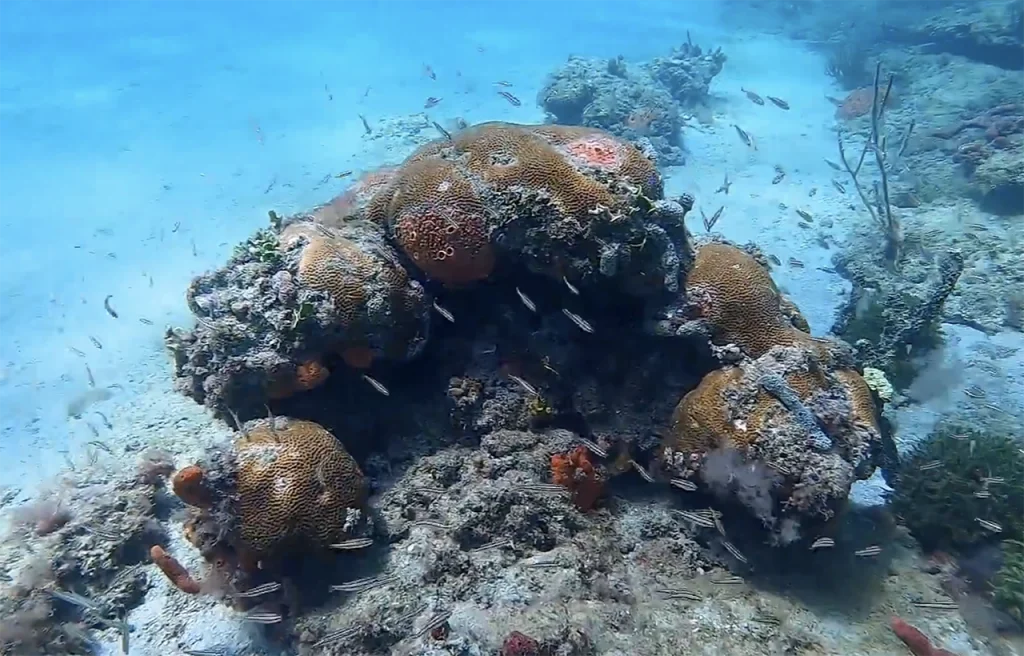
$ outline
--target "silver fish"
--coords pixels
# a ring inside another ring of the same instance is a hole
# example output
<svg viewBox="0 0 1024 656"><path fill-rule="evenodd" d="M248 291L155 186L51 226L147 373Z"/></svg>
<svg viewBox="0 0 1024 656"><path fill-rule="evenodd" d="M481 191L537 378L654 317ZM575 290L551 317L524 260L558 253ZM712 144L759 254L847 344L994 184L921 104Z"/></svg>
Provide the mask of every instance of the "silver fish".
<svg viewBox="0 0 1024 656"><path fill-rule="evenodd" d="M469 553L478 553L495 549L514 548L514 545L511 539L507 538L502 538L469 550Z"/></svg>
<svg viewBox="0 0 1024 656"><path fill-rule="evenodd" d="M330 543L329 548L337 550L359 550L371 546L373 543L373 539L368 537L364 537L362 538L356 538L337 543L331 544Z"/></svg>
<svg viewBox="0 0 1024 656"><path fill-rule="evenodd" d="M638 463L631 459L629 462L631 466L635 469L646 482L650 483L654 483L655 481L648 471Z"/></svg>
<svg viewBox="0 0 1024 656"><path fill-rule="evenodd" d="M521 301L525 306L528 309L532 312L536 312L537 310L536 306L532 300L516 286L515 290Z"/></svg>
<svg viewBox="0 0 1024 656"><path fill-rule="evenodd" d="M594 333L594 329L591 324L578 315L566 309L564 307L561 311L583 331L587 333Z"/></svg>
<svg viewBox="0 0 1024 656"><path fill-rule="evenodd" d="M722 540L722 544L723 548L739 561L747 565L748 561L744 555L730 542L726 540Z"/></svg>
<svg viewBox="0 0 1024 656"><path fill-rule="evenodd" d="M920 466L918 471L927 471L937 469L942 467L942 461L938 460L934 460Z"/></svg>
<svg viewBox="0 0 1024 656"><path fill-rule="evenodd" d="M431 617L423 627L412 636L415 639L419 638L433 630L440 627L446 623L451 616L452 612L449 610L438 613Z"/></svg>
<svg viewBox="0 0 1024 656"><path fill-rule="evenodd" d="M341 584L333 585L329 586L329 590L333 592L362 592L379 587L386 586L399 580L397 575L386 575L377 577L369 577L358 579Z"/></svg>
<svg viewBox="0 0 1024 656"><path fill-rule="evenodd" d="M436 300L433 303L433 308L443 317L448 321L452 323L455 323L454 315L450 311L438 304Z"/></svg>
<svg viewBox="0 0 1024 656"><path fill-rule="evenodd" d="M974 497L982 499L987 499L992 497L991 491L987 490L981 490L973 493Z"/></svg>
<svg viewBox="0 0 1024 656"><path fill-rule="evenodd" d="M525 492L536 492L548 494L564 494L568 492L567 488L561 485L555 484L538 483L534 484L527 484L517 485L516 488Z"/></svg>
<svg viewBox="0 0 1024 656"><path fill-rule="evenodd" d="M810 547L811 551L824 548L831 548L835 546L835 542L834 539L826 537L820 537L813 542Z"/></svg>
<svg viewBox="0 0 1024 656"><path fill-rule="evenodd" d="M313 644L313 648L322 647L344 641L359 635L362 629L362 625L357 625L329 632L323 636L320 640Z"/></svg>
<svg viewBox="0 0 1024 656"><path fill-rule="evenodd" d="M735 585L742 584L746 581L742 577L733 575L718 579L713 579L709 582L716 585Z"/></svg>
<svg viewBox="0 0 1024 656"><path fill-rule="evenodd" d="M446 524L433 520L426 519L422 520L417 520L409 524L410 529L419 527L428 528L433 528L441 530L448 530L450 527Z"/></svg>
<svg viewBox="0 0 1024 656"><path fill-rule="evenodd" d="M390 396L390 393L386 387L381 383L375 379L368 375L364 374L363 373L362 378L367 382L377 391L381 394L385 396Z"/></svg>
<svg viewBox="0 0 1024 656"><path fill-rule="evenodd" d="M686 491L697 491L697 485L692 481L685 479L674 478L670 480L670 485L679 489Z"/></svg>
<svg viewBox="0 0 1024 656"><path fill-rule="evenodd" d="M528 393L535 396L540 396L536 388L522 378L513 374L508 374L508 377L520 385Z"/></svg>
<svg viewBox="0 0 1024 656"><path fill-rule="evenodd" d="M694 524L706 528L715 528L715 524L713 519L699 515L696 513L688 511L672 511L674 515Z"/></svg>
<svg viewBox="0 0 1024 656"><path fill-rule="evenodd" d="M278 582L269 582L254 587L242 592L232 595L237 598L255 598L275 592L281 589L282 585Z"/></svg>
<svg viewBox="0 0 1024 656"><path fill-rule="evenodd" d="M955 602L950 601L948 602L933 602L913 601L912 604L916 607L924 609L945 610L959 610L959 605Z"/></svg>
<svg viewBox="0 0 1024 656"><path fill-rule="evenodd" d="M876 545L874 545L854 552L854 556L859 557L873 557L878 555L882 552L882 548Z"/></svg>
<svg viewBox="0 0 1024 656"><path fill-rule="evenodd" d="M563 274L563 281L570 292L574 295L581 295L577 287L575 287Z"/></svg>
<svg viewBox="0 0 1024 656"><path fill-rule="evenodd" d="M609 453L594 442L586 438L581 437L577 439L581 444L594 454L601 458L607 458Z"/></svg>
<svg viewBox="0 0 1024 656"><path fill-rule="evenodd" d="M699 593L684 589L659 589L655 591L663 597L669 600L679 600L679 599L698 602L703 601L703 597Z"/></svg>
<svg viewBox="0 0 1024 656"><path fill-rule="evenodd" d="M980 518L975 518L975 521L979 523L985 529L995 533L1001 533L1003 530L1001 526L997 523L987 520Z"/></svg>
<svg viewBox="0 0 1024 656"><path fill-rule="evenodd" d="M267 624L265 625L276 624L282 622L283 618L280 614L266 611L254 610L243 615L242 620L248 622L259 624Z"/></svg>

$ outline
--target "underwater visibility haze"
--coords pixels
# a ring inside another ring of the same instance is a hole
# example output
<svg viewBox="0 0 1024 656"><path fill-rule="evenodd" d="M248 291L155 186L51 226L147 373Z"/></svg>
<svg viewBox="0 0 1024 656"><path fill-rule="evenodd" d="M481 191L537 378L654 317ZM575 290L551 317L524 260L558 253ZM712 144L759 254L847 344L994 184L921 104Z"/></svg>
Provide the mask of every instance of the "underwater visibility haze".
<svg viewBox="0 0 1024 656"><path fill-rule="evenodd" d="M265 656L754 656L1021 656L1024 642L1024 1L710 0L687 2L3 2L0 8L0 647L2 655Z"/></svg>

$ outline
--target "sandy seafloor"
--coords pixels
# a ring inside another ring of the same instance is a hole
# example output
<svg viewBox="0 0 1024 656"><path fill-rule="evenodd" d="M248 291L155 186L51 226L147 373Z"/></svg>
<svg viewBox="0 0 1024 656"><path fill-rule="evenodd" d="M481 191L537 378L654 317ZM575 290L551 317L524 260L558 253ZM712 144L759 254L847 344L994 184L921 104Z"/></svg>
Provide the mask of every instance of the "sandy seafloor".
<svg viewBox="0 0 1024 656"><path fill-rule="evenodd" d="M343 8L311 5L165 5L90 11L82 6L47 3L0 6L0 292L0 482L30 496L70 462L82 467L85 443L98 438L118 445L117 458L127 469L146 445L167 446L185 462L229 432L190 400L174 394L162 340L165 325L189 322L183 291L193 275L224 262L234 245L266 221L267 210L290 213L330 199L349 183L324 176L397 162L435 132L364 136L358 113L374 124L419 114L428 95L443 99L428 115L436 120L541 122L545 117L534 101L546 75L571 54L646 60L684 41L687 29L700 44L721 46L730 58L713 85L715 125L685 131L688 164L665 170L667 196L690 192L707 215L725 204L717 230L739 244L752 240L784 262L773 274L819 334L828 330L847 283L827 271L832 253L816 244L816 232L797 228L794 207L832 221L831 235L842 241L846 225L868 217L832 188L826 158L835 159L834 107L823 96L842 94L825 74L822 57L798 42L713 28L712 5L670 11L657 20L618 5L591 5L587 12L506 11L475 21L466 8L452 13L403 5L404 31L385 12L361 20ZM203 598L184 601L156 574L146 602L132 613L134 654L175 654L180 645L246 644L256 634L233 619L231 611ZM902 443L924 435L941 412L971 402L957 390L977 383L1002 405L1024 400L1024 362L1000 360L1005 376L967 372L943 395L899 411ZM843 654L894 654L894 639L873 641L871 628L844 617L807 617L806 622ZM947 326L946 358L952 362L974 358L980 342L1024 347L1021 333L987 336L968 327ZM956 616L930 616L918 622L961 654L985 653ZM87 389L86 363L100 386L119 384L112 397L78 419L67 417L67 403ZM793 111L752 104L740 91L741 86L788 100ZM524 105L514 108L495 93L495 81L506 80ZM878 502L878 480L856 491L861 502ZM745 147L731 126L734 122L755 137L757 151ZM178 534L171 543L184 561L198 562ZM714 193L726 174L733 183L728 196ZM107 295L120 316L115 320L102 309ZM770 184L777 164L787 173L780 185ZM801 270L784 265L790 256L806 263ZM114 427L109 430L92 410L102 411ZM436 81L423 74L427 63L437 72ZM714 623L713 616L677 620Z"/></svg>

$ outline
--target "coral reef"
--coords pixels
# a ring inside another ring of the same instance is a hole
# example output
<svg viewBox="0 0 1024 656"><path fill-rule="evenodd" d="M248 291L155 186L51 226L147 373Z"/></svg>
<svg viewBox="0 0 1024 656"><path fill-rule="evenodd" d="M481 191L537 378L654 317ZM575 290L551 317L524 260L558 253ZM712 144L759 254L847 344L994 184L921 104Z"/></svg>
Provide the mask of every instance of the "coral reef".
<svg viewBox="0 0 1024 656"><path fill-rule="evenodd" d="M1020 625L1024 625L1024 539L1010 539L1002 542L1002 564L992 582L992 596L995 606L1006 612Z"/></svg>
<svg viewBox="0 0 1024 656"><path fill-rule="evenodd" d="M273 565L294 558L296 554L323 555L329 547L360 531L362 526L360 515L365 503L366 491L363 475L357 464L334 436L315 423L282 417L248 422L242 426L230 451L212 454L205 464L189 465L174 477L174 492L193 509L186 523L189 538L209 560L228 560L245 570L260 563L262 569L271 569ZM180 587L181 573L168 563L162 569ZM159 553L152 558L159 563Z"/></svg>
<svg viewBox="0 0 1024 656"><path fill-rule="evenodd" d="M771 530L774 538L783 544L813 533L813 523L830 520L844 505L852 482L870 476L882 445L871 394L863 380L854 371L830 371L806 349L779 346L754 360L707 374L698 387L686 395L676 409L662 450L663 467L673 478L709 480L701 470L710 465L708 456L722 449L738 451L735 465L728 469L736 471L744 467L761 467L760 479L768 483L764 490L744 500L752 486L728 490L727 498L734 496Z"/></svg>
<svg viewBox="0 0 1024 656"><path fill-rule="evenodd" d="M838 273L852 283L851 291L838 312L831 332L853 344L860 364L884 371L897 388L907 386L916 374L912 361L940 343L939 331L944 303L959 279L964 267L963 255L953 251L940 257L937 264L919 254L904 256L901 272L895 273L863 256L863 251L845 250L833 256L833 262Z"/></svg>
<svg viewBox="0 0 1024 656"><path fill-rule="evenodd" d="M626 139L648 141L658 155L659 163L666 165L679 164L685 161L682 144L680 108L689 109L706 102L711 81L721 70L726 59L720 49L708 54L688 41L669 55L639 66L627 65L620 57L610 61L572 57L561 67L552 73L538 96L538 101L554 123L599 128Z"/></svg>
<svg viewBox="0 0 1024 656"><path fill-rule="evenodd" d="M689 252L684 207L662 198L661 179L651 160L634 147L602 131L587 128L490 123L476 126L421 147L399 168L365 176L342 199L286 220L277 235L265 230L250 239L222 269L196 278L187 299L200 324L194 330L170 329L165 340L175 359L177 384L182 391L219 412L232 411L245 418L261 415L264 402L289 398L323 384L334 369L366 369L377 361L402 362L419 355L428 338L430 302L422 285L408 273L455 288L524 267L537 274L584 287L599 286L646 299L676 292Z"/></svg>
<svg viewBox="0 0 1024 656"><path fill-rule="evenodd" d="M913 535L927 549L960 549L1001 539L1024 539L1024 458L1014 437L979 429L944 423L924 440L919 441L904 458L898 482L890 500L893 511L901 516ZM978 520L993 522L1001 529L995 532Z"/></svg>
<svg viewBox="0 0 1024 656"><path fill-rule="evenodd" d="M231 408L243 416L260 415L266 400L286 398L324 383L332 366L365 366L377 359L404 361L417 355L427 339L429 305L421 284L409 278L396 253L374 226L350 224L343 229L317 232L300 223L285 227L280 235L260 236L260 242L272 241L276 248L241 248L223 268L194 279L186 297L199 322L193 330L169 329L165 341L175 360L176 384L182 392L222 413Z"/></svg>

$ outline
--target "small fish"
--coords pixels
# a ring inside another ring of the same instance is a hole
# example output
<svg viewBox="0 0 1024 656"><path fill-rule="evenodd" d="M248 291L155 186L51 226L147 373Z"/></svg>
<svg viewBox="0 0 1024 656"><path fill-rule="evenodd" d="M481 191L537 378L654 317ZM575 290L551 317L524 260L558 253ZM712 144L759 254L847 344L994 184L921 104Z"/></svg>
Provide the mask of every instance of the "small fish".
<svg viewBox="0 0 1024 656"><path fill-rule="evenodd" d="M789 265L794 268L805 268L805 264L801 260L791 257L788 261Z"/></svg>
<svg viewBox="0 0 1024 656"><path fill-rule="evenodd" d="M517 107L522 105L520 100L515 96L509 92L505 91L499 91L498 94L504 98L512 105Z"/></svg>
<svg viewBox="0 0 1024 656"><path fill-rule="evenodd" d="M512 374L508 374L508 377L520 385L528 393L535 396L540 396L536 388L522 378L516 375Z"/></svg>
<svg viewBox="0 0 1024 656"><path fill-rule="evenodd" d="M825 159L826 164L836 171L842 171L842 167L838 164L828 159Z"/></svg>
<svg viewBox="0 0 1024 656"><path fill-rule="evenodd" d="M104 442L100 440L87 441L87 445L92 446L100 450L102 450L112 455L114 454L113 450Z"/></svg>
<svg viewBox="0 0 1024 656"><path fill-rule="evenodd" d="M455 323L455 319L453 314L450 311L438 304L436 300L433 303L433 308L444 318L451 323Z"/></svg>
<svg viewBox="0 0 1024 656"><path fill-rule="evenodd" d="M591 324L578 315L572 312L567 309L563 308L562 311L567 317L583 331L587 333L594 333L594 329Z"/></svg>
<svg viewBox="0 0 1024 656"><path fill-rule="evenodd" d="M779 258L773 254L768 254L768 258L771 262L777 266L781 266L781 262Z"/></svg>
<svg viewBox="0 0 1024 656"><path fill-rule="evenodd" d="M994 533L1001 533L1003 530L1001 526L997 523L987 520L980 518L975 518L975 521L979 523L982 527Z"/></svg>
<svg viewBox="0 0 1024 656"><path fill-rule="evenodd" d="M532 300L524 293L517 287L515 289L517 294L522 302L526 308L532 312L536 312L537 310L536 306Z"/></svg>
<svg viewBox="0 0 1024 656"><path fill-rule="evenodd" d="M579 296L580 294L579 289L570 282L567 277L563 275L563 281L566 286L571 294Z"/></svg>
<svg viewBox="0 0 1024 656"><path fill-rule="evenodd" d="M114 531L102 527L90 526L85 526L85 529L90 533L104 540L120 542L122 539L122 535Z"/></svg>
<svg viewBox="0 0 1024 656"><path fill-rule="evenodd" d="M534 484L527 484L517 485L516 488L525 492L534 492L548 494L564 494L569 491L563 485L543 483L536 483Z"/></svg>
<svg viewBox="0 0 1024 656"><path fill-rule="evenodd" d="M514 545L511 539L507 538L502 538L469 550L468 553L478 553L496 549L514 548Z"/></svg>
<svg viewBox="0 0 1024 656"><path fill-rule="evenodd" d="M431 121L433 126L448 142L452 141L452 137L450 133L439 124L435 121Z"/></svg>
<svg viewBox="0 0 1024 656"><path fill-rule="evenodd" d="M194 239L190 240L191 250L193 257L198 257L198 253L197 246Z"/></svg>
<svg viewBox="0 0 1024 656"><path fill-rule="evenodd" d="M800 217L809 222L813 221L812 215L808 212L804 210L800 209L795 209L796 212Z"/></svg>
<svg viewBox="0 0 1024 656"><path fill-rule="evenodd" d="M153 325L152 321L146 318L143 317L138 319L140 323L141 323L145 325Z"/></svg>
<svg viewBox="0 0 1024 656"><path fill-rule="evenodd" d="M432 80L437 80L436 74L430 65L424 64L424 74Z"/></svg>
<svg viewBox="0 0 1024 656"><path fill-rule="evenodd" d="M656 481L654 479L646 469L634 460L630 459L629 463L640 475L646 482L650 483L654 483Z"/></svg>
<svg viewBox="0 0 1024 656"><path fill-rule="evenodd" d="M835 546L835 542L834 539L826 537L820 537L813 542L810 547L811 551L824 548L831 548Z"/></svg>
<svg viewBox="0 0 1024 656"><path fill-rule="evenodd" d="M842 106L845 102L834 97L826 95L825 99L834 105L838 106Z"/></svg>
<svg viewBox="0 0 1024 656"><path fill-rule="evenodd" d="M506 81L498 81L494 83L499 86L506 87L513 87L512 83L510 83Z"/></svg>
<svg viewBox="0 0 1024 656"><path fill-rule="evenodd" d="M980 480L984 485L1001 484L1005 483L1005 479L1002 477L985 477Z"/></svg>
<svg viewBox="0 0 1024 656"><path fill-rule="evenodd" d="M338 179L342 179L352 175L353 171L351 170L346 170L334 175L333 177Z"/></svg>
<svg viewBox="0 0 1024 656"><path fill-rule="evenodd" d="M358 114L364 128L365 134L369 135L373 134L373 131L365 116L361 114Z"/></svg>
<svg viewBox="0 0 1024 656"><path fill-rule="evenodd" d="M556 560L549 560L547 561L539 561L524 563L522 566L533 569L556 569L564 567L563 563Z"/></svg>
<svg viewBox="0 0 1024 656"><path fill-rule="evenodd" d="M386 575L378 577L369 577L358 579L341 584L329 586L330 591L337 592L362 592L379 587L385 586L398 581L399 579L397 575Z"/></svg>
<svg viewBox="0 0 1024 656"><path fill-rule="evenodd" d="M973 493L974 497L982 499L987 499L992 498L992 493L988 490L980 490Z"/></svg>
<svg viewBox="0 0 1024 656"><path fill-rule="evenodd" d="M936 469L941 468L943 464L941 460L934 460L920 466L918 471L927 471Z"/></svg>
<svg viewBox="0 0 1024 656"><path fill-rule="evenodd" d="M818 191L816 187L809 189L808 196L812 197L816 196L817 192Z"/></svg>
<svg viewBox="0 0 1024 656"><path fill-rule="evenodd" d="M452 611L448 610L439 613L431 617L423 627L413 635L413 639L417 639L438 628L444 625L448 620L451 617Z"/></svg>
<svg viewBox="0 0 1024 656"><path fill-rule="evenodd" d="M705 230L708 232L714 227L719 220L725 207L721 206L709 219L701 209L701 213Z"/></svg>
<svg viewBox="0 0 1024 656"><path fill-rule="evenodd" d="M846 190L844 186L838 181L832 178L831 182L835 189L842 194L846 194Z"/></svg>
<svg viewBox="0 0 1024 656"><path fill-rule="evenodd" d="M71 352L80 357L86 357L86 354L82 351L74 347L68 347Z"/></svg>
<svg viewBox="0 0 1024 656"><path fill-rule="evenodd" d="M728 174L725 174L724 182L714 193L723 193L728 196L732 182L729 181Z"/></svg>
<svg viewBox="0 0 1024 656"><path fill-rule="evenodd" d="M280 590L282 586L280 582L269 582L249 589L243 592L232 595L237 598L253 598L263 596Z"/></svg>
<svg viewBox="0 0 1024 656"><path fill-rule="evenodd" d="M107 295L104 300L103 304L104 308L110 316L116 319L119 318L118 313L114 310L110 304L110 301L113 295Z"/></svg>
<svg viewBox="0 0 1024 656"><path fill-rule="evenodd" d="M266 625L275 624L282 622L283 618L280 614L266 611L255 610L247 613L242 616L242 620L256 624L262 624Z"/></svg>
<svg viewBox="0 0 1024 656"><path fill-rule="evenodd" d="M357 538L344 541L338 543L330 544L329 548L337 550L359 550L371 546L373 543L373 539L368 537L361 538Z"/></svg>
<svg viewBox="0 0 1024 656"><path fill-rule="evenodd" d="M778 107L784 110L790 110L790 105L784 100L776 97L770 96L766 96L768 99L770 101Z"/></svg>
<svg viewBox="0 0 1024 656"><path fill-rule="evenodd" d="M756 104L762 106L765 104L763 99L757 94L751 91L749 91L741 87L741 91L745 94L747 98Z"/></svg>
<svg viewBox="0 0 1024 656"><path fill-rule="evenodd" d="M678 600L680 599L698 602L703 601L703 597L699 593L684 589L657 589L656 593L669 600Z"/></svg>
<svg viewBox="0 0 1024 656"><path fill-rule="evenodd" d="M754 147L752 140L748 133L746 132L736 124L732 124L741 139L747 147Z"/></svg>
<svg viewBox="0 0 1024 656"><path fill-rule="evenodd" d="M448 525L438 521L425 519L415 521L409 524L410 529L419 527L428 528L432 528L442 530L447 530L450 528Z"/></svg>
<svg viewBox="0 0 1024 656"><path fill-rule="evenodd" d="M791 469L779 463L773 461L769 461L765 463L768 467L785 476L789 476L794 473Z"/></svg>
<svg viewBox="0 0 1024 656"><path fill-rule="evenodd" d="M959 610L959 607L957 603L952 601L946 602L934 602L912 601L913 606L924 609L945 610Z"/></svg>
<svg viewBox="0 0 1024 656"><path fill-rule="evenodd" d="M857 557L873 557L879 555L882 551L882 547L875 545L859 550L855 551L853 555Z"/></svg>
<svg viewBox="0 0 1024 656"><path fill-rule="evenodd" d="M714 579L710 580L711 583L717 585L737 585L745 583L745 580L740 576L733 575L718 579Z"/></svg>
<svg viewBox="0 0 1024 656"><path fill-rule="evenodd" d="M95 388L96 386L95 380L91 369L87 363L84 365L87 375L88 383L90 388Z"/></svg>
<svg viewBox="0 0 1024 656"><path fill-rule="evenodd" d="M225 648L212 648L210 649L182 649L183 653L189 656L228 656L229 651Z"/></svg>
<svg viewBox="0 0 1024 656"><path fill-rule="evenodd" d="M744 555L730 542L727 540L722 540L721 544L726 550L728 552L740 562L746 564L749 562Z"/></svg>
<svg viewBox="0 0 1024 656"><path fill-rule="evenodd" d="M372 386L376 391L385 396L390 396L389 390L381 383L368 375L364 374L363 373L362 378Z"/></svg>
<svg viewBox="0 0 1024 656"><path fill-rule="evenodd" d="M103 413L98 411L94 411L94 414L98 415L101 419L108 430L113 429L112 423L110 421Z"/></svg>
<svg viewBox="0 0 1024 656"><path fill-rule="evenodd" d="M81 595L74 593L56 589L51 590L46 590L47 593L54 597L73 605L95 611L102 611L103 609L99 604Z"/></svg>
<svg viewBox="0 0 1024 656"><path fill-rule="evenodd" d="M424 106L425 110L431 108L435 106L441 102L442 98L439 98L431 96L426 99Z"/></svg>
<svg viewBox="0 0 1024 656"><path fill-rule="evenodd" d="M753 615L751 619L756 622L776 626L781 626L782 620L776 616L768 613L758 612Z"/></svg>
<svg viewBox="0 0 1024 656"><path fill-rule="evenodd" d="M671 511L677 516L686 521L705 528L715 528L715 524L712 519L690 511Z"/></svg>
<svg viewBox="0 0 1024 656"><path fill-rule="evenodd" d="M362 625L357 625L337 630L326 633L320 640L313 644L314 648L326 646L344 641L359 635L362 629Z"/></svg>
<svg viewBox="0 0 1024 656"><path fill-rule="evenodd" d="M430 495L437 496L441 496L445 494L446 490L442 488L438 488L423 486L417 486L412 489Z"/></svg>
<svg viewBox="0 0 1024 656"><path fill-rule="evenodd" d="M98 349L102 350L103 346L101 342L96 338L92 336L88 336L93 345Z"/></svg>
<svg viewBox="0 0 1024 656"><path fill-rule="evenodd" d="M772 179L771 184L775 185L780 183L785 177L786 173L780 170Z"/></svg>
<svg viewBox="0 0 1024 656"><path fill-rule="evenodd" d="M679 489L686 491L697 491L697 485L692 481L684 479L675 478L670 480L670 485Z"/></svg>
<svg viewBox="0 0 1024 656"><path fill-rule="evenodd" d="M88 428L95 438L99 438L100 437L99 432L93 424L87 421L85 423Z"/></svg>
<svg viewBox="0 0 1024 656"><path fill-rule="evenodd" d="M972 386L964 390L964 394L971 398L985 398L987 394L983 389L976 385L972 385Z"/></svg>
<svg viewBox="0 0 1024 656"><path fill-rule="evenodd" d="M608 452L593 441L586 438L581 437L577 439L583 446L596 455L601 458L608 458Z"/></svg>

